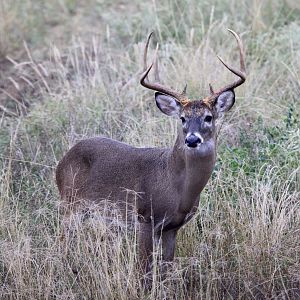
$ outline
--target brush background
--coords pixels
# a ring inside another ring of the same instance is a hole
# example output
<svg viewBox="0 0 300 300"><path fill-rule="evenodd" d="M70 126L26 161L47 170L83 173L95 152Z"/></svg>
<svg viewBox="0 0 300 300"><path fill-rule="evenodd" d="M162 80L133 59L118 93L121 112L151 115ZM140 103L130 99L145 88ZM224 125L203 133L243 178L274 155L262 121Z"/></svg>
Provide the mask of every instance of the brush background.
<svg viewBox="0 0 300 300"><path fill-rule="evenodd" d="M59 0L48 1L32 0L0 1L0 284L0 299L300 299L300 260L299 147L300 134L299 107L300 83L300 8L297 0L282 1L196 0L155 1ZM161 77L164 83L181 90L187 82L190 98L200 98L208 95L210 81L216 89L235 78L216 58L217 53L231 64L238 66L238 54L236 42L225 28L231 28L240 34L246 47L247 82L236 90L236 104L220 124L218 159L213 175L201 196L201 204L197 216L181 230L178 237L175 262L171 265L169 274L160 280L159 267L154 267L152 289L146 292L141 289L135 266L137 255L135 230L130 231L118 221L103 223L103 212L91 211L94 217L84 221L79 217L74 217L72 233L64 240L60 239L62 231L58 192L54 180L55 167L66 151L80 139L101 134L138 146L170 147L174 142L177 128L176 121L161 114L156 107L152 93L138 85L142 64L142 53L146 36L152 30L156 31L149 57L153 54L156 42L160 43L159 57Z"/></svg>

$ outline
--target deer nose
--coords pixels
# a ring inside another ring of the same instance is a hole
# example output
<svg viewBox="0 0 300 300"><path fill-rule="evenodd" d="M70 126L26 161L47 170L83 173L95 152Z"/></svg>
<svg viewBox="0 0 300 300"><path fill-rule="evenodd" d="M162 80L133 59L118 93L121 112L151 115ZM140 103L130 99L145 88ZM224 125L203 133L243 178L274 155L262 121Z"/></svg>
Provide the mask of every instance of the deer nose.
<svg viewBox="0 0 300 300"><path fill-rule="evenodd" d="M187 136L185 140L185 144L189 147L193 148L197 147L197 145L201 143L201 139L197 136L195 134L191 134Z"/></svg>

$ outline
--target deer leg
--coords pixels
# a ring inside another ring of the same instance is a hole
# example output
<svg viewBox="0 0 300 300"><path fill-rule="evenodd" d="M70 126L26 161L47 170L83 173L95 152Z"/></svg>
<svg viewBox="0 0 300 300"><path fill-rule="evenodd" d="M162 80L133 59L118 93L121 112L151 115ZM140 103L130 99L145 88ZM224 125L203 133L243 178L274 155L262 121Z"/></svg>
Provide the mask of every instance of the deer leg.
<svg viewBox="0 0 300 300"><path fill-rule="evenodd" d="M153 235L152 224L150 223L140 223L139 236L138 234L139 252L139 260L141 268L142 274L146 274L151 271L152 264L153 258L152 260L153 244Z"/></svg>
<svg viewBox="0 0 300 300"><path fill-rule="evenodd" d="M162 250L162 261L160 267L160 273L162 277L160 278L164 279L168 272L171 271L171 266L170 262L173 261L174 257L175 248L176 240L177 230L170 230L166 231L162 231L160 237L161 244Z"/></svg>
<svg viewBox="0 0 300 300"><path fill-rule="evenodd" d="M162 257L164 261L168 262L173 261L174 257L175 248L176 240L177 230L169 230L167 231L163 231L162 234Z"/></svg>

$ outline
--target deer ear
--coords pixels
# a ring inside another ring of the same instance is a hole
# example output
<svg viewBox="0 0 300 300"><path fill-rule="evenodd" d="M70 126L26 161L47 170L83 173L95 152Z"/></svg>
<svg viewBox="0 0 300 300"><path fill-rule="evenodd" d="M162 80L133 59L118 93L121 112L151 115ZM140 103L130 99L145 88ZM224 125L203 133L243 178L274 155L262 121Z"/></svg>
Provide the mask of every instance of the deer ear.
<svg viewBox="0 0 300 300"><path fill-rule="evenodd" d="M233 90L228 90L230 91L226 91L219 95L219 96L216 100L214 105L217 111L219 117L220 116L225 112L229 111L231 109L235 102L235 94Z"/></svg>
<svg viewBox="0 0 300 300"><path fill-rule="evenodd" d="M159 109L165 114L169 116L179 116L180 114L181 109L181 105L174 97L157 92L156 91L155 96L156 104Z"/></svg>

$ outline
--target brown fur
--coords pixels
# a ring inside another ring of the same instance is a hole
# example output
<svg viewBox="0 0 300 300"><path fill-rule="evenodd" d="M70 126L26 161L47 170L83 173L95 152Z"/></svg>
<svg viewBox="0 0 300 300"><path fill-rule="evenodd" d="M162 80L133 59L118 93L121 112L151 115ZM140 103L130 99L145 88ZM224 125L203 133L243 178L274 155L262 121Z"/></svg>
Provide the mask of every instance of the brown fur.
<svg viewBox="0 0 300 300"><path fill-rule="evenodd" d="M203 152L188 148L184 145L185 133L179 127L179 133L174 147L169 149L147 148L136 148L126 144L103 137L97 137L83 140L70 149L57 166L56 177L57 185L64 203L70 208L74 209L84 200L98 203L104 198L118 204L121 210L128 204L134 206L140 218L140 256L146 270L150 270L151 260L151 255L153 248L152 241L157 240L161 235L163 246L163 258L168 261L173 259L174 255L176 233L197 211L200 193L205 186L213 170L215 159L215 132L208 132L208 140L210 141ZM185 106L182 111L191 117L194 125L203 122L199 119L208 109L199 101L194 101ZM129 197L125 190L133 190L138 193L139 197Z"/></svg>
<svg viewBox="0 0 300 300"><path fill-rule="evenodd" d="M185 115L191 117L195 115L202 116L205 110L205 109L212 110L211 104L210 106L205 103L204 100L189 100L189 101L184 107L184 109Z"/></svg>

